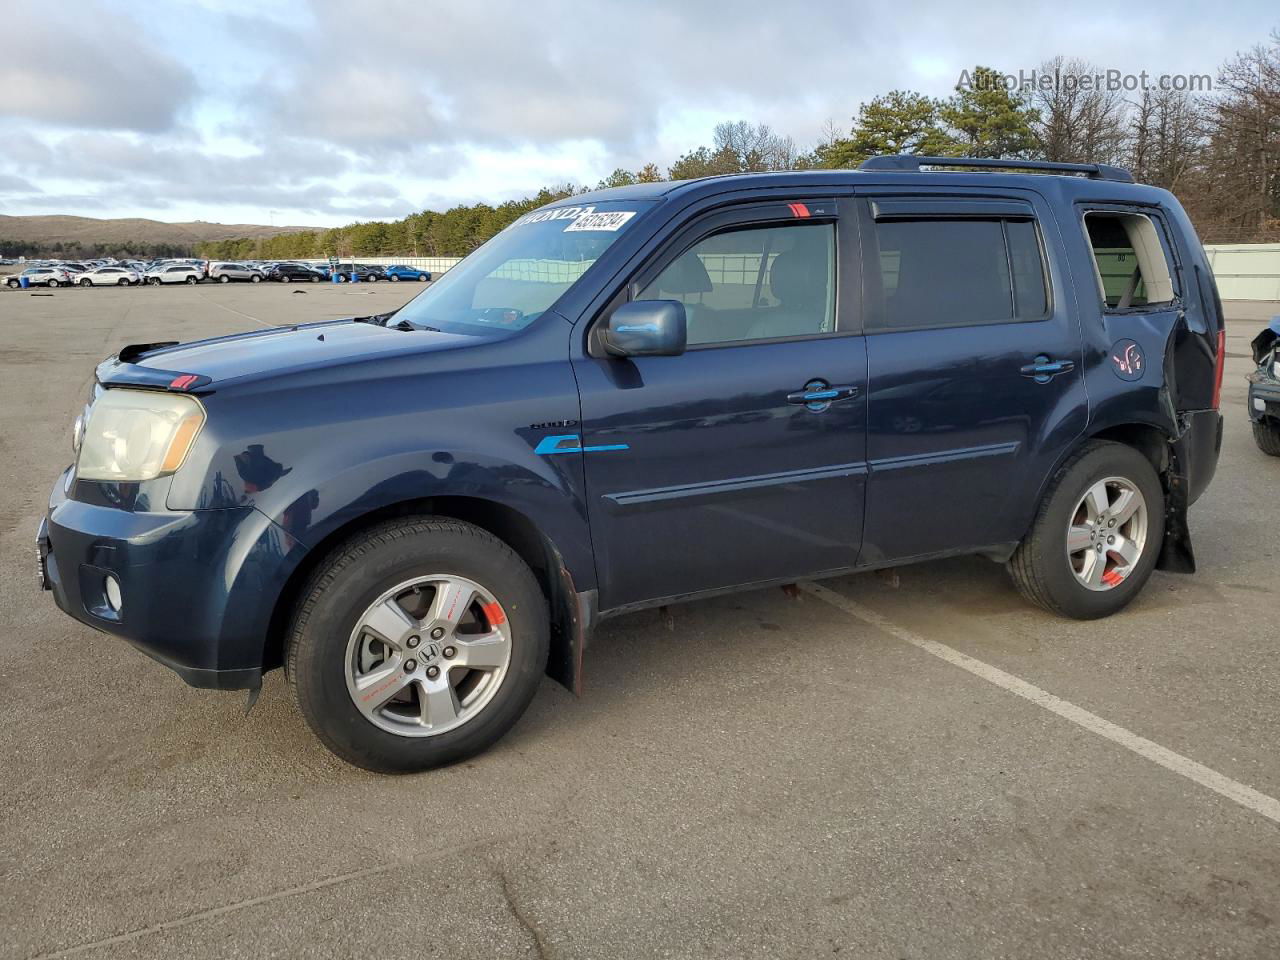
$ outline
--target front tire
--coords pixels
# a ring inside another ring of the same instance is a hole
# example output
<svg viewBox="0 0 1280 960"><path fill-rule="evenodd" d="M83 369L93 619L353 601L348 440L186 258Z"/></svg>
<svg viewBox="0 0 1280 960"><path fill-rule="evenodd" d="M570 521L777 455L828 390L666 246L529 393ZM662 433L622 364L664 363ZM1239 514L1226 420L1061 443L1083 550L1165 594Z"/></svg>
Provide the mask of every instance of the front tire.
<svg viewBox="0 0 1280 960"><path fill-rule="evenodd" d="M295 613L288 645L288 674L301 711L318 738L341 759L379 773L415 772L459 761L488 748L517 722L535 693L545 669L549 644L549 617L545 599L528 566L504 543L478 527L445 518L419 517L382 523L338 547L312 578Z"/></svg>
<svg viewBox="0 0 1280 960"><path fill-rule="evenodd" d="M83 287L88 287L92 286L92 280L85 278L78 283Z"/></svg>
<svg viewBox="0 0 1280 960"><path fill-rule="evenodd" d="M251 283L259 283L262 279L261 275L257 274L252 274L249 279Z"/></svg>
<svg viewBox="0 0 1280 960"><path fill-rule="evenodd" d="M1135 449L1113 442L1090 441L1065 462L1051 482L1030 530L1007 564L1018 590L1030 601L1058 615L1083 620L1105 617L1122 609L1140 592L1153 571L1163 541L1165 522L1164 492L1159 477L1146 457Z"/></svg>
<svg viewBox="0 0 1280 960"><path fill-rule="evenodd" d="M57 288L61 286L61 282L55 279L51 279L47 282L47 286L51 288Z"/></svg>
<svg viewBox="0 0 1280 960"><path fill-rule="evenodd" d="M1255 442L1260 451L1269 456L1280 457L1280 422L1273 419L1264 418L1260 420L1252 422L1252 429Z"/></svg>
<svg viewBox="0 0 1280 960"><path fill-rule="evenodd" d="M427 274L419 274L417 278L419 282L427 282L429 278Z"/></svg>

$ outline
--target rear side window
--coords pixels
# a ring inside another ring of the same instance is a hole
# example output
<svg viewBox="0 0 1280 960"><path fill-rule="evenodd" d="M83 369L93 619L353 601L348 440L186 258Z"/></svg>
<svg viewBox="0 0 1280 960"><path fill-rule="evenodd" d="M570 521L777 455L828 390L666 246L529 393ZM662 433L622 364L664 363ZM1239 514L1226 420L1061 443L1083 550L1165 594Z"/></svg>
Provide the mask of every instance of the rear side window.
<svg viewBox="0 0 1280 960"><path fill-rule="evenodd" d="M1044 260L1035 222L1028 219L940 219L912 218L899 220L877 220L873 227L879 254L869 259L868 270L879 270L880 301L867 317L867 329L898 330L1040 320L1049 312Z"/></svg>
<svg viewBox="0 0 1280 960"><path fill-rule="evenodd" d="M689 345L820 335L835 331L835 224L822 223L734 229L706 237L673 261L642 289L636 300L675 299L685 304Z"/></svg>
<svg viewBox="0 0 1280 960"><path fill-rule="evenodd" d="M1108 309L1125 310L1168 304L1174 297L1171 268L1155 222L1145 214L1093 211L1085 215L1084 222L1094 260L1100 294Z"/></svg>

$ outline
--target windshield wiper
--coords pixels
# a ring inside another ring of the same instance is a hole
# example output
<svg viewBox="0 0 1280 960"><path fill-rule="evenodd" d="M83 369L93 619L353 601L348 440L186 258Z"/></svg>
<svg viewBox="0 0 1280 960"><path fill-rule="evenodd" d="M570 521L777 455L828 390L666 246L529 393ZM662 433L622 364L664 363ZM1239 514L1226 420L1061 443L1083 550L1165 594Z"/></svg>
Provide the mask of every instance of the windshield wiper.
<svg viewBox="0 0 1280 960"><path fill-rule="evenodd" d="M406 319L393 324L389 321L399 311L392 311L386 313L352 318L353 322L367 323L384 326L388 328L403 331L413 331L442 332L438 327L420 324L415 324Z"/></svg>

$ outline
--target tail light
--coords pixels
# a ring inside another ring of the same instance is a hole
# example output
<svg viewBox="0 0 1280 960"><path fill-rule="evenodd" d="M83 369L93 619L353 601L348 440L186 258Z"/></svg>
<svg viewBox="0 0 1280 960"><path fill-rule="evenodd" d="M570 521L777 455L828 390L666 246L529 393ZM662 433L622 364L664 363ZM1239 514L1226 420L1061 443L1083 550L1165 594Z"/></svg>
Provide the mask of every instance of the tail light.
<svg viewBox="0 0 1280 960"><path fill-rule="evenodd" d="M1212 395L1212 408L1216 410L1220 409L1220 401L1226 353L1225 348L1225 328L1220 328L1217 338L1217 349L1213 390Z"/></svg>

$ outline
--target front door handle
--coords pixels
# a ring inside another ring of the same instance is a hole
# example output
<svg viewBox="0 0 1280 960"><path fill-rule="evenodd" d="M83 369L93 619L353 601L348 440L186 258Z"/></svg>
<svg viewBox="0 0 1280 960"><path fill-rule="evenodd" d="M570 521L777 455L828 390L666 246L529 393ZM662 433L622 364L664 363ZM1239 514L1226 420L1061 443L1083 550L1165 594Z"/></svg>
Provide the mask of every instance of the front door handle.
<svg viewBox="0 0 1280 960"><path fill-rule="evenodd" d="M1020 372L1022 376L1032 378L1038 383L1048 383L1053 377L1073 370L1075 366L1074 362L1070 360L1052 360L1046 355L1042 355L1036 357L1033 363L1021 367Z"/></svg>
<svg viewBox="0 0 1280 960"><path fill-rule="evenodd" d="M832 403L854 398L859 395L859 388L855 385L832 385L823 380L812 380L805 385L804 390L787 394L787 402L794 404L803 404L811 411L820 412L827 409Z"/></svg>

